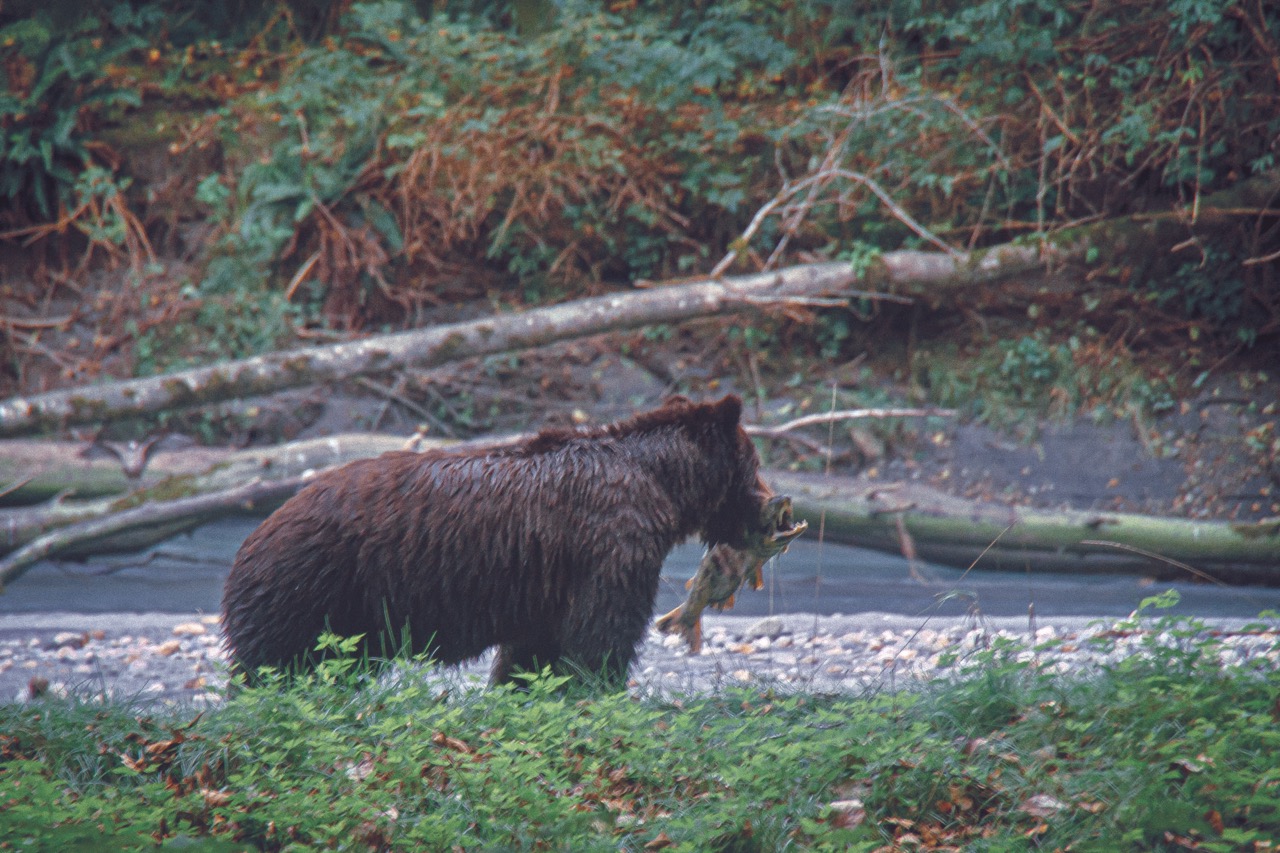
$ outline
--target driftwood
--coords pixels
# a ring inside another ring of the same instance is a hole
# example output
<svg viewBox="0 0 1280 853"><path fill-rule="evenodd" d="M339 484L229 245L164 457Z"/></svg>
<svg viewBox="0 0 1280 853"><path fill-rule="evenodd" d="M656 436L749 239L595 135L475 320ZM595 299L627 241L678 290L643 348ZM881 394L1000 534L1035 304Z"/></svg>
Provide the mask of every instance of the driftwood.
<svg viewBox="0 0 1280 853"><path fill-rule="evenodd" d="M28 480L47 477L46 466L65 476L58 497L40 504L0 510L0 554L9 554L0 564L0 586L24 572L33 563L53 555L74 557L144 548L220 516L244 511L242 490L254 483L253 512L268 513L318 471L407 446L421 451L437 447L496 446L520 440L523 434L463 442L443 442L418 436L407 439L377 434L349 434L289 443L278 447L232 452L201 449L193 455L207 466L202 472L163 457L147 473L148 480L117 496L75 501L64 499L64 494L82 492L76 473L97 489L113 482L99 466L77 456L77 445L57 442L23 442L7 470L25 474ZM747 426L752 434L777 437L802 426L838 420L950 415L950 410L889 408L838 411L801 418L773 427ZM272 482L294 483L292 488L274 489Z"/></svg>
<svg viewBox="0 0 1280 853"><path fill-rule="evenodd" d="M764 476L776 491L793 496L796 516L810 521L810 538L820 529L828 539L953 565L1021 571L1136 572L1160 576L1280 584L1280 519L1241 524L1097 511L1035 509L957 498L916 484L883 482L768 470ZM423 450L443 443L389 436L354 434L294 443L275 448L225 453L206 472L173 474L123 497L81 501L56 501L20 509L0 510L0 530L9 529L8 556L0 562L0 585L13 580L39 559L140 548L219 516L247 512L264 515L315 473L327 467L411 445ZM901 410L873 410L831 414L900 416ZM782 436L780 428L752 427L752 433ZM516 440L516 436L468 444L492 444ZM935 410L920 410L919 415L945 414Z"/></svg>
<svg viewBox="0 0 1280 853"><path fill-rule="evenodd" d="M118 542L121 536L132 538L140 547L152 539L160 541L211 520L233 514L259 512L263 504L270 506L278 505L306 482L306 477L291 477L272 481L254 480L231 489L158 503L149 503L101 517L85 520L39 537L0 562L0 591L36 563L50 556L75 551L93 551L92 543L96 541Z"/></svg>
<svg viewBox="0 0 1280 853"><path fill-rule="evenodd" d="M1253 523L1219 522L1104 511L1038 509L958 498L918 484L895 483L774 471L766 475L772 487L793 497L796 517L808 519L813 530L821 526L829 540L909 555L952 566L1022 571L1139 572L1157 577L1280 584L1280 518Z"/></svg>
<svg viewBox="0 0 1280 853"><path fill-rule="evenodd" d="M560 305L318 347L295 349L147 378L104 383L0 401L0 438L162 411L180 409L407 367L432 368L473 357L525 350L579 337L812 300L817 297L903 298L853 289L860 279L846 263L822 263L739 277L703 280L573 301ZM879 288L932 294L939 284L970 285L1025 273L1044 266L1046 251L1031 246L1007 246L967 255L948 255L906 251L886 254L863 277Z"/></svg>

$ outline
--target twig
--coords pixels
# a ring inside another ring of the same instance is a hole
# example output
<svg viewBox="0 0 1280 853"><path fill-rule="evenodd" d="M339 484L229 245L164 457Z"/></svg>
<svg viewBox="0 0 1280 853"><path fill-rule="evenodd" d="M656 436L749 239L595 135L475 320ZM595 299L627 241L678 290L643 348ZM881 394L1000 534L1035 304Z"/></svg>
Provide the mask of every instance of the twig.
<svg viewBox="0 0 1280 853"><path fill-rule="evenodd" d="M915 417L950 417L956 415L956 410L950 409L920 408L870 408L862 409L839 410L804 416L775 426L745 425L744 429L748 434L766 437L775 437L794 429L821 423L832 423L842 420L874 418Z"/></svg>
<svg viewBox="0 0 1280 853"><path fill-rule="evenodd" d="M1248 258L1241 262L1243 266L1250 266L1268 263L1280 259L1280 251L1278 251L1264 256Z"/></svg>
<svg viewBox="0 0 1280 853"><path fill-rule="evenodd" d="M19 490L29 483L35 478L32 477L27 477L27 478L14 482L7 486L0 488L0 499Z"/></svg>
<svg viewBox="0 0 1280 853"><path fill-rule="evenodd" d="M840 168L825 168L789 186L784 186L775 197L759 208L746 228L734 242L736 246L719 261L709 274L709 278L716 278L723 274L750 242L767 218L778 207L791 198L806 190L839 178L862 185L879 198L895 217L919 236L951 256L957 256L959 252L918 222L904 209L895 202L891 196L878 182L862 173ZM801 214L813 205L810 201L802 206ZM799 226L797 221L792 228Z"/></svg>
<svg viewBox="0 0 1280 853"><path fill-rule="evenodd" d="M384 397L386 401L399 403L412 413L434 425L448 434L452 434L447 425L423 407L405 395L402 391L395 387L386 387L366 377L356 377L356 383L369 390ZM403 377L396 383L403 386ZM377 421L382 421L380 416Z"/></svg>
<svg viewBox="0 0 1280 853"><path fill-rule="evenodd" d="M284 294L284 298L287 302L292 300L298 288L307 277L315 265L321 258L321 251L316 251L300 266L289 283Z"/></svg>
<svg viewBox="0 0 1280 853"><path fill-rule="evenodd" d="M1220 586L1227 586L1224 582L1203 571L1171 558L1128 544L1105 540L1081 540L1081 545L1110 547L1135 553L1145 557L1171 565L1181 569L1204 580L1214 583Z"/></svg>
<svg viewBox="0 0 1280 853"><path fill-rule="evenodd" d="M0 325L22 329L36 329L55 328L60 330L74 319L72 315L52 318L25 318L8 315L0 315Z"/></svg>

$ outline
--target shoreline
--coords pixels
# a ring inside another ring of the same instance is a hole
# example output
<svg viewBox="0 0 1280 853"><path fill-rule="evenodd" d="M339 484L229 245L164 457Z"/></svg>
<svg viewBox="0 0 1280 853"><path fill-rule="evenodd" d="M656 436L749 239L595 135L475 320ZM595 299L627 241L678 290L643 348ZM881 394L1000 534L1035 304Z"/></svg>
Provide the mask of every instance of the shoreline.
<svg viewBox="0 0 1280 853"><path fill-rule="evenodd" d="M957 666L1000 641L1019 659L1035 660L1054 673L1105 666L1142 651L1146 643L1186 643L1208 638L1220 642L1220 658L1228 664L1261 659L1264 666L1280 669L1280 620L1180 617L1205 626L1198 638L1150 628L1168 626L1154 610L1138 622L1110 617L1059 617L1030 620L1026 617L911 617L877 612L822 616L797 612L767 617L711 614L704 617L704 649L691 655L680 638L650 631L631 670L631 691L689 695L731 685L772 685L784 689L855 693L899 686L957 672ZM125 698L196 708L220 704L227 673L217 614L187 613L84 614L64 612L8 616L0 627L0 704L30 702L37 695ZM430 672L428 678L483 685L491 653L475 661Z"/></svg>

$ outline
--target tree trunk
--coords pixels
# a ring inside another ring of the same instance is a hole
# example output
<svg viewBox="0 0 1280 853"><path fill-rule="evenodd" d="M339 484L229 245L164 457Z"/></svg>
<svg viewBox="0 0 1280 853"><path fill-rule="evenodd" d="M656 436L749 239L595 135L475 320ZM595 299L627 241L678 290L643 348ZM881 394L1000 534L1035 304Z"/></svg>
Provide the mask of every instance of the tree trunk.
<svg viewBox="0 0 1280 853"><path fill-rule="evenodd" d="M903 551L943 564L1018 571L1133 572L1171 577L1280 584L1280 521L1237 524L1097 511L1031 509L957 498L916 484L879 482L766 470L763 476L776 491L793 496L797 517L810 521L810 538L822 532L834 541L893 552ZM278 448L236 452L203 473L175 475L121 499L47 505L0 512L0 522L10 529L9 556L0 562L0 584L18 577L34 562L55 555L79 555L145 547L217 517L246 512L265 515L321 469L405 446L404 440L386 436L351 435L296 443Z"/></svg>
<svg viewBox="0 0 1280 853"><path fill-rule="evenodd" d="M880 256L860 274L844 263L821 263L738 277L713 279L591 298L518 313L318 347L295 349L142 379L126 380L0 401L0 438L160 411L190 407L407 367L432 368L467 358L523 350L583 336L759 308L772 302L827 296L851 297L855 284L887 292L862 296L909 295L938 305L958 296L975 308L1020 290L1032 295L1046 285L1035 277L1018 280L1012 290L974 286L1045 269L1059 269L1096 249L1104 261L1119 253L1132 257L1158 252L1184 240L1193 224L1185 212L1169 212L1106 220L1048 236L1037 244L1008 244L968 253L892 252ZM1200 201L1197 225L1233 219L1241 204L1256 208L1268 207L1280 190L1280 169L1262 174ZM1079 279L1058 277L1050 286L1069 289L1079 286Z"/></svg>
<svg viewBox="0 0 1280 853"><path fill-rule="evenodd" d="M140 485L151 485L168 476L200 473L231 455L232 451L218 448L189 447L178 450L159 450L150 455L144 474L137 480L130 480L117 460L104 456L88 459L82 454L88 444L79 442L61 442L15 439L4 441L0 447L0 505L24 505L52 499L61 495L81 500L121 494Z"/></svg>
<svg viewBox="0 0 1280 853"><path fill-rule="evenodd" d="M915 552L920 558L954 566L1020 571L1139 572L1167 578L1257 582L1280 585L1280 520L1241 524L1101 511L1035 509L957 498L917 484L893 483L772 471L766 477L775 490L792 495L797 517L810 521L810 537L821 527L831 540L879 550Z"/></svg>
<svg viewBox="0 0 1280 853"><path fill-rule="evenodd" d="M130 484L119 471L118 463L104 461L63 462L77 446L59 442L21 442L18 464L8 457L9 443L5 443L0 458L0 470L35 471L42 486L37 495L49 491L61 497L20 507L0 508L0 554L8 553L60 528L101 519L145 505L159 505L175 500L237 489L254 479L265 482L306 476L329 467L405 447L404 438L382 435L351 434L294 442L277 447L235 451L200 448L156 454L142 479ZM197 518L185 528L135 535L125 527L115 536L95 533L91 541L80 543L65 542L59 553L75 556L135 549L154 544L203 520ZM442 446L447 443L424 439L416 443L421 449ZM92 500L73 500L61 496L93 494ZM183 453L191 454L191 460L180 460ZM262 497L259 505L270 507Z"/></svg>
<svg viewBox="0 0 1280 853"><path fill-rule="evenodd" d="M430 368L473 357L523 350L584 336L673 322L825 296L859 296L852 288L858 278L847 263L822 263L721 280L706 280L585 299L550 307L319 347L291 350L158 376L63 390L0 402L0 437L199 405L407 367ZM1015 245L973 256L951 257L909 252L887 254L874 277L879 283L928 291L941 281L970 284L1025 272L1042 265L1039 249ZM884 294L861 293L873 298Z"/></svg>

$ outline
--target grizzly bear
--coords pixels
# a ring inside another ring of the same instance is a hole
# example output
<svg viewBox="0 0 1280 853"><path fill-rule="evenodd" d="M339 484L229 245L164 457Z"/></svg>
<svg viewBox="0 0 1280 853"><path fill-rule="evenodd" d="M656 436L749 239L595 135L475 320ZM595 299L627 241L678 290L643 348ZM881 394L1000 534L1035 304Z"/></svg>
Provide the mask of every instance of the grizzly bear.
<svg viewBox="0 0 1280 853"><path fill-rule="evenodd" d="M771 493L759 478L756 450L740 424L742 400L732 395L710 404L673 396L657 409L601 428L549 429L519 443L476 450L401 451L351 463L317 477L262 523L242 544L226 582L222 605L225 640L235 668L250 677L264 664L284 669L315 664L317 636L327 630L341 636L364 635L362 650L374 660L405 648L445 663L461 662L498 645L491 681L506 682L517 669L597 672L612 684L623 684L654 607L663 560L676 544L697 533L708 546L742 547Z"/></svg>

